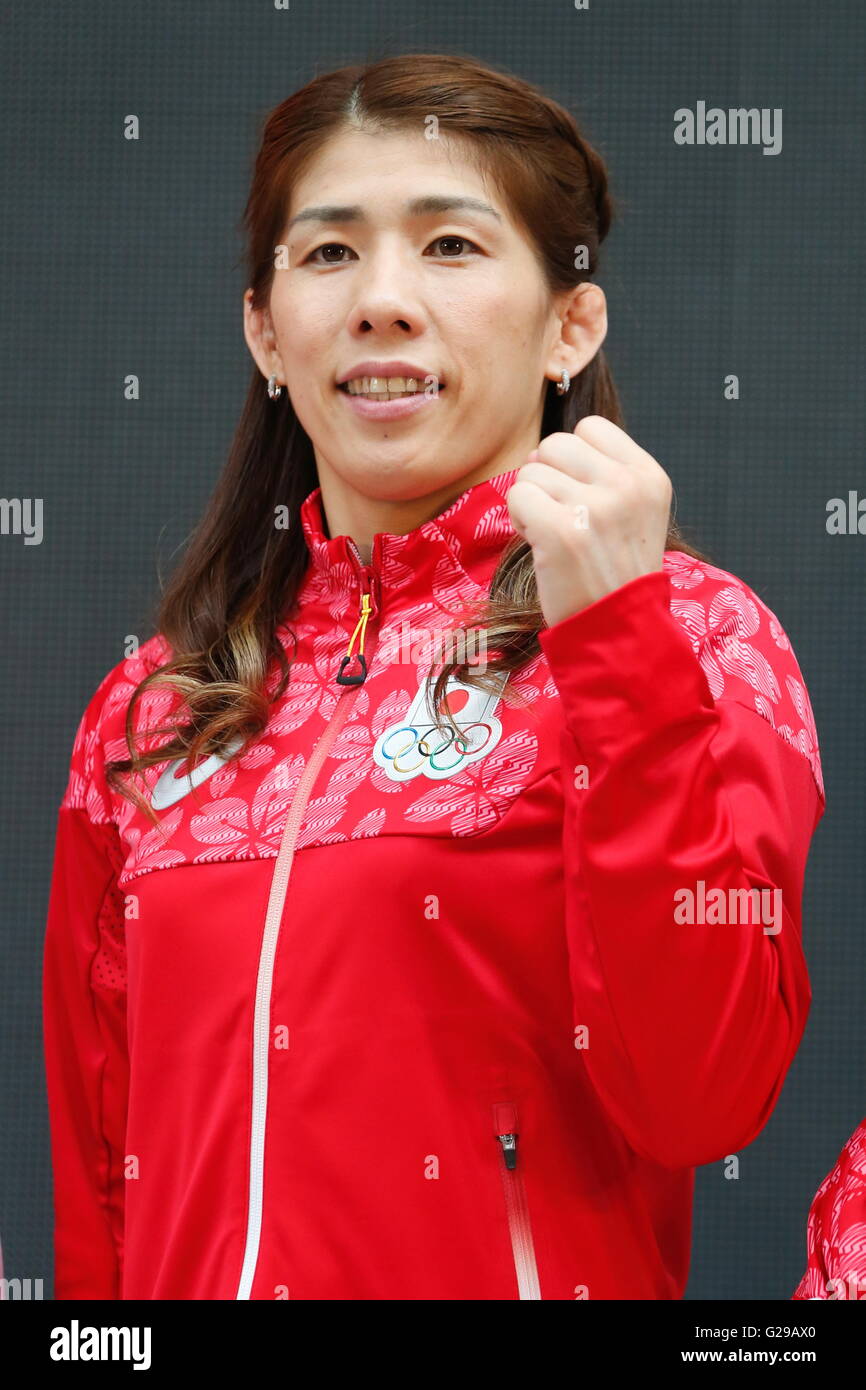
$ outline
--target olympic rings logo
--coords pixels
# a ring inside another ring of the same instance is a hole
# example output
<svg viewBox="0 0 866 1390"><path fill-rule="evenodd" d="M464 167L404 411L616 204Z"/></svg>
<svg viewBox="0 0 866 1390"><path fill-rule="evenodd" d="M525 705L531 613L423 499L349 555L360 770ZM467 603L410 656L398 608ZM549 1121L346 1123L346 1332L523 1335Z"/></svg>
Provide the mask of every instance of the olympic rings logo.
<svg viewBox="0 0 866 1390"><path fill-rule="evenodd" d="M465 725L457 735L451 727L440 727L435 724L391 726L381 737L376 746L376 761L394 778L401 779L415 776L422 772L431 777L443 777L482 755L495 745L501 733L501 725L495 719L490 722L479 721Z"/></svg>

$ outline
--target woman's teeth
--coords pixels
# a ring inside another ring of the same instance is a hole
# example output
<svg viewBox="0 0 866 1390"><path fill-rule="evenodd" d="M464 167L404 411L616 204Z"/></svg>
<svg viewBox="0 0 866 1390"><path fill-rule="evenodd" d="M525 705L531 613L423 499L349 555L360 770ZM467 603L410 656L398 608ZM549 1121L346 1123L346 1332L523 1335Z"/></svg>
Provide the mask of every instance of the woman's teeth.
<svg viewBox="0 0 866 1390"><path fill-rule="evenodd" d="M379 400L388 400L415 393L420 389L418 379L397 377L365 377L350 380L342 386L349 394L360 395ZM445 389L440 385L439 390Z"/></svg>

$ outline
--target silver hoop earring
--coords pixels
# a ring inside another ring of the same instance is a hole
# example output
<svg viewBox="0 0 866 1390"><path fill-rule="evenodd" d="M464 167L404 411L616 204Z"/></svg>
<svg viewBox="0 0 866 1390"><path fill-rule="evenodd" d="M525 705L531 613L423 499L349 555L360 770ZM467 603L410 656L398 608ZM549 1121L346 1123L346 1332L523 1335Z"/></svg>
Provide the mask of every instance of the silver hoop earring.
<svg viewBox="0 0 866 1390"><path fill-rule="evenodd" d="M267 383L267 391L271 400L276 400L280 396L282 389L281 385L276 383L276 374L270 376Z"/></svg>
<svg viewBox="0 0 866 1390"><path fill-rule="evenodd" d="M561 373L561 380L557 384L556 389L558 394L562 395L566 394L570 386L570 376L567 370L563 369Z"/></svg>

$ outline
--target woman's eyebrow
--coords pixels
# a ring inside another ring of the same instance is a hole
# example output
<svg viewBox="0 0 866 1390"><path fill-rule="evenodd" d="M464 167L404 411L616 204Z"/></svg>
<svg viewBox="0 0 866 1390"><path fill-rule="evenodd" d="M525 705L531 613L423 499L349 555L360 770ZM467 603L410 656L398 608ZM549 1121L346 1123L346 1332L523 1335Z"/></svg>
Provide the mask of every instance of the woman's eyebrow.
<svg viewBox="0 0 866 1390"><path fill-rule="evenodd" d="M405 211L411 216L421 216L460 210L476 212L491 216L501 223L502 217L493 207L481 200L470 196L428 195L407 201L404 205ZM323 223L362 222L368 220L360 205L319 205L302 210L289 221L286 231L297 223L313 221Z"/></svg>

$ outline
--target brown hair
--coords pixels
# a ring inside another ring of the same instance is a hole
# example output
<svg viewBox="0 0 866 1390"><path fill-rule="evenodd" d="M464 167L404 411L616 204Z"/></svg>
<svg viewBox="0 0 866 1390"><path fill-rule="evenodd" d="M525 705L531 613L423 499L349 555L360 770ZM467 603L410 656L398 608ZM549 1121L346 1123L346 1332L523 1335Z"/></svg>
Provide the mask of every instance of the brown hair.
<svg viewBox="0 0 866 1390"><path fill-rule="evenodd" d="M145 677L134 691L125 720L130 758L105 764L109 783L157 822L153 809L134 787L132 778L154 763L185 757L187 769L240 736L239 752L267 725L271 702L283 695L291 670L276 630L294 604L310 557L297 519L302 501L319 485L312 445L287 399L271 403L255 367L227 461L207 509L157 608L156 626L171 649L171 659ZM416 54L386 57L368 66L350 66L318 77L272 110L265 122L244 217L248 278L254 308L268 304L275 255L294 183L325 142L345 128L424 130L432 115L438 119L439 131L503 191L512 215L532 240L550 294L573 288L596 273L599 249L614 213L603 159L581 135L570 113L527 82L462 55ZM531 547L517 536L505 546L487 598L470 616L486 632L487 672L460 661L446 659L433 685L432 702L438 711L449 675L490 689L540 651L537 634L545 625L537 597ZM569 431L586 415L601 415L622 427L622 410L604 354L600 349L562 397L549 382L540 435ZM165 685L185 702L184 717L145 731L136 749L132 711L146 688ZM666 545L700 559L708 558L688 544L671 518ZM286 508L290 523L284 530L274 525L275 508ZM587 247L587 268L575 269L575 247ZM281 674L272 696L266 688L275 661Z"/></svg>

